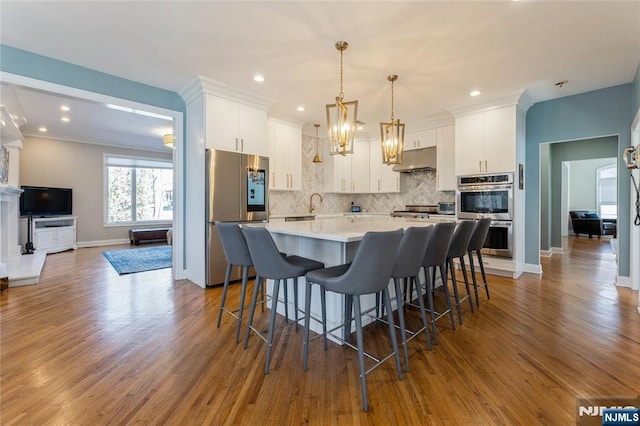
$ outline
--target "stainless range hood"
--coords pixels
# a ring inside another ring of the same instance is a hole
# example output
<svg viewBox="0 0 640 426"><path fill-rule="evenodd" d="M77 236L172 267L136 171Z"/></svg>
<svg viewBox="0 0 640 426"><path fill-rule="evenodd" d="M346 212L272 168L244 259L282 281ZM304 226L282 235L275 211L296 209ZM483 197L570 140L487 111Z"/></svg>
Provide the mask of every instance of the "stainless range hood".
<svg viewBox="0 0 640 426"><path fill-rule="evenodd" d="M435 171L436 167L436 147L430 147L414 150L404 151L402 164L395 165L392 171L403 172Z"/></svg>

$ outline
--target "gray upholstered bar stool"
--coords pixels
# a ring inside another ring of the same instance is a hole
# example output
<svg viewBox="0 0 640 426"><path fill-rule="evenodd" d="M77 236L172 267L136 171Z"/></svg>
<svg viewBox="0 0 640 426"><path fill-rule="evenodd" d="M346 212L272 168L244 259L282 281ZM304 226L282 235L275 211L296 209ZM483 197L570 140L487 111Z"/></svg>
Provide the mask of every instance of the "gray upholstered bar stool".
<svg viewBox="0 0 640 426"><path fill-rule="evenodd" d="M324 263L295 255L283 257L280 252L267 229L259 227L243 227L243 231L257 276L252 298L250 313L244 347L247 347L250 334L252 330L263 340L267 343L267 353L265 365L265 374L269 373L269 368L275 323L280 284L283 279L286 287L288 279L294 278L294 300L295 324L298 325L298 277L303 276L310 271L324 268ZM271 298L271 308L268 332L266 337L258 330L253 327L253 321L259 290L264 284L265 278L274 280L273 292Z"/></svg>
<svg viewBox="0 0 640 426"><path fill-rule="evenodd" d="M349 338L352 316L352 307L356 326L356 336L362 395L364 407L364 412L368 410L366 386L366 374L391 357L395 357L398 376L402 380L402 373L388 288L399 245L403 234L402 230L386 232L367 232L362 239L352 262L348 264L313 271L306 274L305 319L303 357L303 370L307 370L312 284L319 284L321 291L323 333L326 348L326 309L324 292L328 291L345 295L345 324L337 328L345 327L344 345L354 347L345 340ZM387 315L387 319L393 352L380 360L364 351L362 327L362 313L360 296L383 292ZM375 361L375 365L365 372L364 355ZM339 336L331 335L341 340Z"/></svg>
<svg viewBox="0 0 640 426"><path fill-rule="evenodd" d="M455 322L448 289L447 280L447 255L455 228L455 222L443 222L435 225L428 243L422 265L424 269L425 281L425 291L427 298L431 320L434 345L437 344L437 340L436 321L449 313L452 329L455 329ZM443 284L443 288L447 309L442 312L435 311L433 297L435 282L435 271L437 267L440 271ZM421 286L417 286L418 294L418 298L423 298ZM433 274L429 273L433 268Z"/></svg>
<svg viewBox="0 0 640 426"><path fill-rule="evenodd" d="M215 225L220 239L227 264L220 308L217 321L217 326L219 329L221 323L222 313L225 312L236 318L237 322L236 329L236 343L238 343L244 307L246 290L248 278L249 269L253 264L245 239L240 228L237 223L225 223L216 221ZM242 284L240 294L240 300L238 308L233 310L228 310L225 306L231 273L234 266L239 266L242 270Z"/></svg>
<svg viewBox="0 0 640 426"><path fill-rule="evenodd" d="M415 283L419 282L419 274L426 249L433 230L433 226L427 227L410 227L405 230L397 254L392 273L396 298L399 326L401 333L402 342L405 359L405 370L409 372L409 364L407 343L424 331L428 349L432 350L431 340L428 326L423 298L419 296L418 301L424 328L415 331L405 328L403 288L406 292L408 282ZM378 308L379 299L377 297L376 302L376 308Z"/></svg>
<svg viewBox="0 0 640 426"><path fill-rule="evenodd" d="M464 261L464 257L475 226L475 221L471 220L466 220L458 223L452 238L451 244L447 256L447 263L448 265L454 292L454 297L460 325L462 325L462 317L460 305L463 301L468 299L472 314L474 311L473 302L472 302L468 278ZM458 283L455 271L454 259L459 259L465 287L467 295L461 298L458 289Z"/></svg>
<svg viewBox="0 0 640 426"><path fill-rule="evenodd" d="M472 234L467 250L470 263L471 274L473 283L476 301L476 304L479 308L479 303L478 288L484 286L488 300L490 297L481 251L484 245L489 229L491 222L491 218L482 218L477 221ZM476 276L473 256L473 252L475 252L477 256L482 278L482 283L478 284Z"/></svg>

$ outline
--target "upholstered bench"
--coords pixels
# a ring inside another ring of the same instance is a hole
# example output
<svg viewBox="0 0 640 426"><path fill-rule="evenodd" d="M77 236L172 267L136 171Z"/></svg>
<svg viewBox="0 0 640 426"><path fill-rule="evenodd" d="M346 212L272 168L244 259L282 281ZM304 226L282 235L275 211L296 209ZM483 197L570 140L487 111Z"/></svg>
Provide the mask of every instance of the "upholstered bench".
<svg viewBox="0 0 640 426"><path fill-rule="evenodd" d="M138 245L142 242L156 242L167 241L167 233L172 229L169 227L159 227L155 228L135 228L129 230L129 237L131 244Z"/></svg>

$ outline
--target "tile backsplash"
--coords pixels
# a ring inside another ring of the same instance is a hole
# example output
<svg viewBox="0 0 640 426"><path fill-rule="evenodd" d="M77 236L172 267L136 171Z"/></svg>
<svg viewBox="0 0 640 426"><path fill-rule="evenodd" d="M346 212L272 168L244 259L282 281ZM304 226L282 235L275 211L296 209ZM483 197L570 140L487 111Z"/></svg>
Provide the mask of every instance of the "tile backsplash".
<svg viewBox="0 0 640 426"><path fill-rule="evenodd" d="M321 163L312 163L315 152L314 137L307 135L302 136L302 159L303 163L302 174L302 191L269 191L269 215L294 214L309 213L309 200L312 193L319 193L322 197L322 203L316 197L314 201L315 213L349 212L352 202L361 207L363 211L376 212L390 212L398 209L402 209L408 204L426 204L433 205L441 201L453 201L455 197L455 192L451 191L440 192L435 190L435 172L401 173L401 193L375 194L339 194L323 192L323 169L326 159Z"/></svg>

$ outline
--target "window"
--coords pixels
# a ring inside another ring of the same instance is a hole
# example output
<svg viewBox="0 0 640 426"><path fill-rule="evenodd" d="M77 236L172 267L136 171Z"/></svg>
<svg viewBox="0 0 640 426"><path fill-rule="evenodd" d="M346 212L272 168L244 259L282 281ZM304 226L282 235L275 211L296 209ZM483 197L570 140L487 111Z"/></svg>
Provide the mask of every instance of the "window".
<svg viewBox="0 0 640 426"><path fill-rule="evenodd" d="M165 221L171 221L173 217L173 176L172 163L160 160L111 156L105 156L105 224L122 224Z"/></svg>
<svg viewBox="0 0 640 426"><path fill-rule="evenodd" d="M601 218L609 218L613 219L617 218L617 165L615 164L606 166L596 169L597 189L597 206L599 214Z"/></svg>

